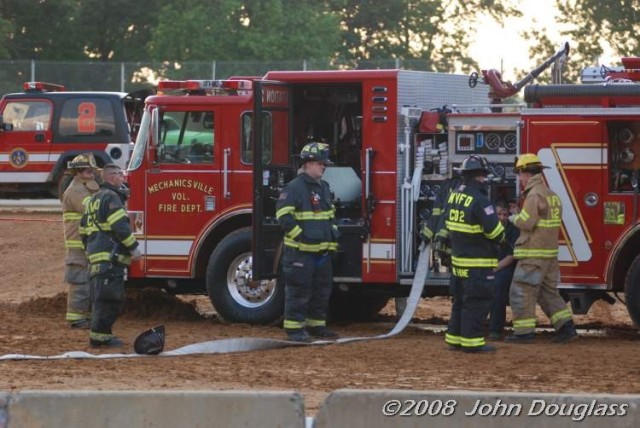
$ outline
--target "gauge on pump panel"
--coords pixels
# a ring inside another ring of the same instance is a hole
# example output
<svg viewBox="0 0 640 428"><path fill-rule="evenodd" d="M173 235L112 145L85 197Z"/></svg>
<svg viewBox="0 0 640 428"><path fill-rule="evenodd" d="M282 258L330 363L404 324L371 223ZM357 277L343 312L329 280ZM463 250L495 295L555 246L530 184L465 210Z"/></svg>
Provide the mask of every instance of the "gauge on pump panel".
<svg viewBox="0 0 640 428"><path fill-rule="evenodd" d="M430 196L431 187L428 183L424 182L420 184L420 194L419 192L420 197L426 197Z"/></svg>
<svg viewBox="0 0 640 428"><path fill-rule="evenodd" d="M493 166L494 174L495 176L500 177L504 177L505 175L505 168L503 165L497 164Z"/></svg>
<svg viewBox="0 0 640 428"><path fill-rule="evenodd" d="M491 133L486 136L485 140L485 144L489 150L494 151L498 149L500 145L500 136L495 133Z"/></svg>
<svg viewBox="0 0 640 428"><path fill-rule="evenodd" d="M431 188L431 195L434 199L440 193L441 187L440 185L436 184L434 184Z"/></svg>
<svg viewBox="0 0 640 428"><path fill-rule="evenodd" d="M516 134L514 133L509 133L504 136L504 145L506 149L511 150L515 150L517 146L517 141Z"/></svg>
<svg viewBox="0 0 640 428"><path fill-rule="evenodd" d="M425 208L420 211L419 216L422 221L426 220L430 217L431 213L431 211L427 208Z"/></svg>

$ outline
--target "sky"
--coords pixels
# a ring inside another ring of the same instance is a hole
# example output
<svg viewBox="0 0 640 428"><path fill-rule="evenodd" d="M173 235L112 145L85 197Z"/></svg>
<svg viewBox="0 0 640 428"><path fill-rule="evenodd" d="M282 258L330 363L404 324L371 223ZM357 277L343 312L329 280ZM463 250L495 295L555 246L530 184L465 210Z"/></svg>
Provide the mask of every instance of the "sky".
<svg viewBox="0 0 640 428"><path fill-rule="evenodd" d="M477 28L476 40L470 48L470 53L482 69L491 69L504 70L504 78L511 79L515 78L513 70L517 70L518 77L536 66L529 58L529 48L535 41L523 39L519 32L534 26L541 27L548 26L551 40L558 40L558 50L564 41L559 38L559 34L553 34L553 27L554 17L558 14L555 4L555 0L521 0L519 5L523 17L506 19L503 28L489 17L482 19Z"/></svg>

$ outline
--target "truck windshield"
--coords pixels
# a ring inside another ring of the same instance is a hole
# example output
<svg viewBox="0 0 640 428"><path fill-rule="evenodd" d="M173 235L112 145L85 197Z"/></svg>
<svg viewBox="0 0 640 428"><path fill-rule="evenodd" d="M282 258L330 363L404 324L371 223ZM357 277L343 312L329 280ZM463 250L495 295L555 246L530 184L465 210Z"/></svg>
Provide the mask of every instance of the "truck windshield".
<svg viewBox="0 0 640 428"><path fill-rule="evenodd" d="M139 131L135 142L128 169L130 171L134 170L140 167L144 156L145 150L149 141L151 116L149 112L145 110L142 117Z"/></svg>

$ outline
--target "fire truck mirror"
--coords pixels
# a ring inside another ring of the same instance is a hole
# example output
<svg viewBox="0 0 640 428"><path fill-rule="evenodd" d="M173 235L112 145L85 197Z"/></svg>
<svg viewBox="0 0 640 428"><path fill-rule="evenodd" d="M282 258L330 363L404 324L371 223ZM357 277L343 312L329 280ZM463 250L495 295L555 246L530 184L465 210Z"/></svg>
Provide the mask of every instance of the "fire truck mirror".
<svg viewBox="0 0 640 428"><path fill-rule="evenodd" d="M159 113L158 109L153 109L151 117L151 128L152 132L151 145L157 146L161 140L160 137L161 136L160 132L160 126Z"/></svg>
<svg viewBox="0 0 640 428"><path fill-rule="evenodd" d="M0 130L6 131L10 131L13 130L13 125L10 123L5 123L2 115L0 115Z"/></svg>

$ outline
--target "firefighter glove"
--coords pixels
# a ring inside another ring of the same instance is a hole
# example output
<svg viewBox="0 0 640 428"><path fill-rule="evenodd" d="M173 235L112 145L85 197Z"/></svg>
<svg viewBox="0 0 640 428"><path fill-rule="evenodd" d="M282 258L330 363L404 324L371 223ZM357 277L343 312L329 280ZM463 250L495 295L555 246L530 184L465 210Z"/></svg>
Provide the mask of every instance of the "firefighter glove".
<svg viewBox="0 0 640 428"><path fill-rule="evenodd" d="M137 247L131 251L131 256L133 260L137 260L141 258L142 256L142 252L139 247Z"/></svg>

